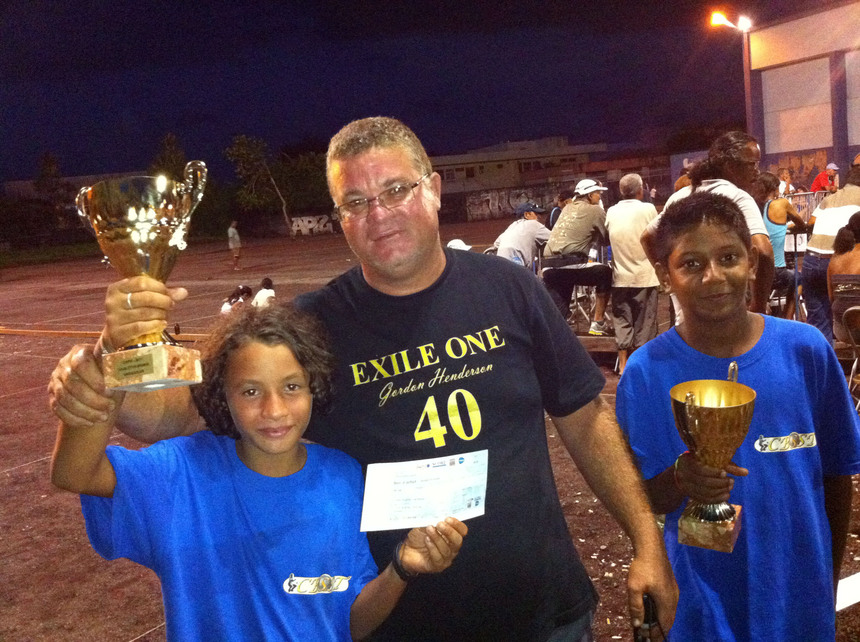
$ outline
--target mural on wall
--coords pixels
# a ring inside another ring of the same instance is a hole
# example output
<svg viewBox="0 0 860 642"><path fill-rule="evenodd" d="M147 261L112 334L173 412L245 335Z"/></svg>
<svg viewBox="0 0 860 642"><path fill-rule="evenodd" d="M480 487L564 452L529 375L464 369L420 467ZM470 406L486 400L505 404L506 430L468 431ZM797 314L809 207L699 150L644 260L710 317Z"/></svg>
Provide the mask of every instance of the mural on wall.
<svg viewBox="0 0 860 642"><path fill-rule="evenodd" d="M766 170L777 175L779 168L789 168L792 174L792 183L798 191L808 191L816 176L824 170L828 162L827 149L821 149L800 153L779 155L777 163L770 163Z"/></svg>
<svg viewBox="0 0 860 642"><path fill-rule="evenodd" d="M513 218L517 204L527 201L531 201L543 207L549 211L554 205L554 200L561 189L573 190L575 183L568 185L539 186L525 189L521 187L502 189L489 189L472 192L466 195L467 221L474 221L505 218Z"/></svg>

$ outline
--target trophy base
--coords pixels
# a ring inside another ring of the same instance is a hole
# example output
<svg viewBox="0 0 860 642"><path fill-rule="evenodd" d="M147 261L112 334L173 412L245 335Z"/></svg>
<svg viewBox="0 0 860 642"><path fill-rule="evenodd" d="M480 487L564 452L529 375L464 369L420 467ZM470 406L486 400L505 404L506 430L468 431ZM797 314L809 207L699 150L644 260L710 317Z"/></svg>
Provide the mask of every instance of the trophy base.
<svg viewBox="0 0 860 642"><path fill-rule="evenodd" d="M741 527L741 506L732 504L737 514L731 519L718 522L706 522L686 514L686 509L678 521L678 541L682 544L728 553L732 552Z"/></svg>
<svg viewBox="0 0 860 642"><path fill-rule="evenodd" d="M197 350L169 344L157 344L105 354L102 359L106 387L110 389L143 392L157 389L191 385L202 381L202 372L200 362L200 354Z"/></svg>

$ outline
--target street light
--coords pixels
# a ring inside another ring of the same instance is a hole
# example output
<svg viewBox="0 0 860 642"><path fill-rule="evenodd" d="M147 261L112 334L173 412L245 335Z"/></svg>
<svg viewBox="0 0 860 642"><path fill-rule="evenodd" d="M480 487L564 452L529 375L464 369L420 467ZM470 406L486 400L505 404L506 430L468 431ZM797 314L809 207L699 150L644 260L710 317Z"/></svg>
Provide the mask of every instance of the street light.
<svg viewBox="0 0 860 642"><path fill-rule="evenodd" d="M752 23L750 19L744 16L739 16L737 24L735 24L728 20L726 16L722 12L716 11L712 13L711 20L711 26L727 26L736 29L745 33L751 29Z"/></svg>
<svg viewBox="0 0 860 642"><path fill-rule="evenodd" d="M752 124L751 75L751 64L750 51L749 32L752 27L752 23L750 19L744 16L739 16L737 20L737 24L732 23L722 12L714 11L711 17L711 26L726 26L742 32L743 36L744 91L745 93L745 108L746 126L748 133L751 133Z"/></svg>

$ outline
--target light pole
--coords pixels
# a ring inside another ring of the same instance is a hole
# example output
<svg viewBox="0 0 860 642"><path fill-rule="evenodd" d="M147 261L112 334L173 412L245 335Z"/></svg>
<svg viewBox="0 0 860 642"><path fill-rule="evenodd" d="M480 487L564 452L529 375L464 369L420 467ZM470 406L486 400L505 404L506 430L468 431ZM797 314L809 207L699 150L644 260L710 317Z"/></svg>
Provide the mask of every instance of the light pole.
<svg viewBox="0 0 860 642"><path fill-rule="evenodd" d="M743 35L743 55L744 77L745 111L746 128L748 133L752 133L751 131L753 123L751 85L751 65L749 31L752 26L751 20L744 16L739 16L737 20L737 24L732 23L722 12L712 12L711 21L711 26L727 26L740 31Z"/></svg>

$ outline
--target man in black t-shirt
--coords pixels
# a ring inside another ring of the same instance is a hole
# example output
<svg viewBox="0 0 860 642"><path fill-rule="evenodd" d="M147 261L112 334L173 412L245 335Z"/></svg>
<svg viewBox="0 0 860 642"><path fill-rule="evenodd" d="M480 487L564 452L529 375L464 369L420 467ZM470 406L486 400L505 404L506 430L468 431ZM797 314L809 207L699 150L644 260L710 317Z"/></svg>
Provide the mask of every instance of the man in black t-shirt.
<svg viewBox="0 0 860 642"><path fill-rule="evenodd" d="M486 450L488 463L485 515L469 520L470 536L454 565L445 574L417 579L374 638L388 640L577 639L588 634L596 600L594 591L570 540L553 480L543 421L546 410L585 479L632 539L635 554L628 573L631 618L636 625L643 619L642 593L653 595L664 632L671 627L678 593L655 521L611 408L599 395L604 380L533 275L501 258L443 249L438 233L441 181L414 133L397 120L373 117L349 124L332 139L327 158L328 183L345 236L360 264L322 289L297 298L297 305L318 315L329 330L338 361L331 415L313 418L308 437L351 454L363 464L414 460ZM168 308L185 294L144 276L110 285L106 299L109 321L100 340L103 346L121 345L140 328L141 317L157 326ZM126 397L117 423L129 434L151 440L203 428L186 390L176 389ZM70 425L86 426L104 406L103 397L86 388L97 366L91 349L69 353L56 369L50 386L54 411ZM397 531L368 534L373 553L379 563L389 561ZM131 290L147 307L128 311L126 301Z"/></svg>

